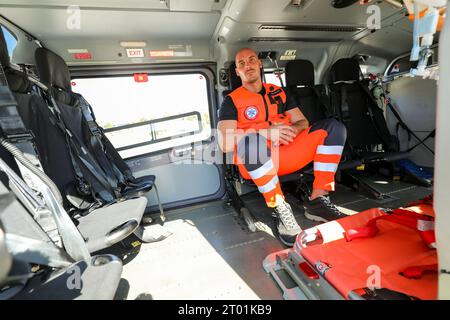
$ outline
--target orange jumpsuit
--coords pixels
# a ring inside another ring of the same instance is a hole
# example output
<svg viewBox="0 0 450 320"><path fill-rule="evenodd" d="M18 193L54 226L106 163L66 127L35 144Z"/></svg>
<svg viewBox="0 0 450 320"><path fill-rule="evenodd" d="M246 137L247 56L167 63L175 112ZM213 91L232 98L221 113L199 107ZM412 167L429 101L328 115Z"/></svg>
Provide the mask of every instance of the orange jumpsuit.
<svg viewBox="0 0 450 320"><path fill-rule="evenodd" d="M263 136L258 134L258 130L267 129L273 123L291 124L289 114L283 110L286 103L286 94L283 89L274 85L263 83L264 89L263 93L253 93L241 86L229 94L237 110L238 129L246 131L246 136L239 141L235 148L234 162L239 168L241 175L246 179L252 179L265 198L268 207L274 207L277 194L283 197L278 177L292 173L299 170L314 160L314 188L332 191L334 187L334 178L341 156L346 138L346 131L343 124L334 119L325 119L317 122L299 134L290 144L273 147L270 141L266 140Z"/></svg>

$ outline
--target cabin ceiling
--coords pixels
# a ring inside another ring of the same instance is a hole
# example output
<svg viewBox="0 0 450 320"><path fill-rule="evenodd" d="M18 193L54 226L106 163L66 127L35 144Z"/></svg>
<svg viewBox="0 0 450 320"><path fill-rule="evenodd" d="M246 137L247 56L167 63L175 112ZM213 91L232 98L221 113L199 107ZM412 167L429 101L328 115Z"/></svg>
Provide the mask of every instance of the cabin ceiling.
<svg viewBox="0 0 450 320"><path fill-rule="evenodd" d="M133 39L176 38L209 39L212 35L221 13L212 5L208 11L203 11L201 6L192 6L198 11L171 10L159 0L144 0L120 1L116 0L102 1L67 1L47 0L37 4L33 1L25 0L5 1L0 1L1 13L6 17L43 41L67 37L82 38L114 39L118 40ZM80 8L80 29L68 28L67 23L71 13L67 8L77 4ZM182 9L182 6L174 6L178 9Z"/></svg>
<svg viewBox="0 0 450 320"><path fill-rule="evenodd" d="M73 58L67 50L71 48L85 48L93 53L93 60L123 63L131 62L123 54L126 50L119 45L120 41L146 41L146 50L163 50L171 47L188 45L192 47L192 55L188 58L199 60L214 60L213 46L219 43L231 48L245 44L249 46L262 42L278 47L280 43L322 43L323 47L341 42L358 40L361 45L383 52L390 56L410 50L412 41L412 24L405 15L405 11L375 0L381 9L382 29L373 33L365 27L369 16L366 5L357 4L341 9L332 8L331 0L302 0L302 6L294 6L289 0L125 0L42 0L38 4L33 0L0 0L0 14L42 41L44 45L59 53L70 63ZM72 5L78 5L81 10L80 29L67 28L67 21L71 13L67 8ZM394 43L382 35L391 35ZM147 62L147 58L132 62ZM183 60L190 60L183 56Z"/></svg>

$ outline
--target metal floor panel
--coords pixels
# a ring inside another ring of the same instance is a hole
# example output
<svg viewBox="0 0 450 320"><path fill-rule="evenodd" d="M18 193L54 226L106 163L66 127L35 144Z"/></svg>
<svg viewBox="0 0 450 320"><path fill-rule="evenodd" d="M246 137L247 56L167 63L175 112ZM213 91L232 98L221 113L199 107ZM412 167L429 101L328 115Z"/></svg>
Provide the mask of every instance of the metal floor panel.
<svg viewBox="0 0 450 320"><path fill-rule="evenodd" d="M404 183L402 183L403 188L395 190L389 194L388 198L379 200L369 198L339 184L335 193L331 194L332 201L339 207L344 209L343 211L353 212L354 213L376 207L391 208L396 208L407 205L413 201L416 201L429 195L433 192L432 187L425 187Z"/></svg>
<svg viewBox="0 0 450 320"><path fill-rule="evenodd" d="M230 300L265 299L281 299L281 293L267 276L262 267L262 261L269 253L283 249L281 245L272 235L262 232L250 234L242 230L234 216L234 211L226 206L221 202L217 202L178 212L169 212L167 221L163 227L174 233L170 237L161 242L150 244L142 244L139 251L124 265L123 278L116 296L117 299L154 299L158 300L171 299L178 300L219 299Z"/></svg>

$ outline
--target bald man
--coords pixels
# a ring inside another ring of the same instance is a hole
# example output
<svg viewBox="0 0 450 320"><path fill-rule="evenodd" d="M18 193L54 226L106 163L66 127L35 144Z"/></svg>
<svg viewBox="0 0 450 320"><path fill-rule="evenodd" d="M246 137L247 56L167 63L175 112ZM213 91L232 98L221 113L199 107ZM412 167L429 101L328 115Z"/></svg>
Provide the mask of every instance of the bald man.
<svg viewBox="0 0 450 320"><path fill-rule="evenodd" d="M274 215L277 220L277 230L279 239L287 246L292 246L297 235L301 231L290 206L285 200L278 177L298 171L314 160L314 173L315 177L312 193L304 204L306 217L312 220L326 222L345 216L330 201L328 194L335 189L334 178L341 156L346 137L345 127L334 119L321 120L311 126L292 98L280 87L262 82L261 75L262 63L255 52L249 48L243 48L235 54L236 73L242 81L242 86L230 93L224 100L219 112L219 145L223 152L234 152L234 162L239 168L241 174L244 178L253 180L266 201L267 206L274 209Z"/></svg>

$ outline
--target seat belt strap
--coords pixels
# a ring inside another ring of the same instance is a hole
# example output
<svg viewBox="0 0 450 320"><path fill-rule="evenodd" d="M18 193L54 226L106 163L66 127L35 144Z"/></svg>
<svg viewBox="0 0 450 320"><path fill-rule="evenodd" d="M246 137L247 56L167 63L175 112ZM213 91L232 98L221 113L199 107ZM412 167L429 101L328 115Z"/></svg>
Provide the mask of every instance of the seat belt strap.
<svg viewBox="0 0 450 320"><path fill-rule="evenodd" d="M118 180L120 183L120 179L116 176L109 160L106 158L105 151L102 144L97 135L98 131L90 127L94 124L93 121L88 121L88 125L91 135L89 141L95 154L100 166L103 170L105 174L104 178L106 179L108 183L114 190L118 190ZM84 99L82 100L77 100L80 104L80 108L82 112L83 117L94 120L89 116L89 112L86 109L86 103Z"/></svg>
<svg viewBox="0 0 450 320"><path fill-rule="evenodd" d="M121 157L115 148L111 143L109 139L107 138L102 129L102 133L104 137L103 141L105 147L106 153L111 160L124 177L124 179L128 182L133 182L135 179L130 168L129 167Z"/></svg>
<svg viewBox="0 0 450 320"><path fill-rule="evenodd" d="M383 112L383 111L378 105L366 85L365 85L360 81L356 81L356 82L365 94L367 99L368 99L367 108L368 106L367 111L370 118L377 134L386 147L389 147L391 143L391 137L386 135L384 131L379 127L379 122L376 121L374 114L374 110L379 110L377 111Z"/></svg>
<svg viewBox="0 0 450 320"><path fill-rule="evenodd" d="M62 206L60 202L45 181L30 170L30 172L36 176L42 183L40 184L38 189L41 193L45 203L45 205L49 210L51 212L64 245L67 252L75 261L82 259L83 260L89 258L90 255L84 240L76 227ZM26 198L37 198L36 194L28 188L26 184L0 159L0 167L7 175L14 185L13 191L19 199ZM22 152L21 157L25 158ZM20 149L16 151L20 153ZM43 172L42 176L46 176Z"/></svg>
<svg viewBox="0 0 450 320"><path fill-rule="evenodd" d="M13 234L6 234L6 242L11 253L17 260L21 260L28 263L32 263L46 265L51 267L60 268L69 266L72 262L72 258L65 253L65 252L54 245L49 243Z"/></svg>
<svg viewBox="0 0 450 320"><path fill-rule="evenodd" d="M348 122L350 119L350 113L348 101L346 84L342 84L340 85L341 97L341 109L340 107L342 121L344 122Z"/></svg>
<svg viewBox="0 0 450 320"><path fill-rule="evenodd" d="M101 184L92 181L92 186L104 202L110 202L114 200L114 198L120 197L120 193L111 185L105 177L105 174L92 157L82 146L82 145L74 135L68 130L57 104L50 92L47 91L46 94L51 103L52 107L48 106L55 118L55 123L65 136L68 142L69 153L76 156L81 162ZM81 170L77 168L77 162L74 157L72 157L75 171L76 171L78 175L82 175Z"/></svg>
<svg viewBox="0 0 450 320"><path fill-rule="evenodd" d="M100 163L105 170L109 177L113 177L121 184L125 185L127 181L126 177L116 165L114 160L110 155L110 149L105 144L104 134L102 130L95 121L95 117L89 104L82 95L78 94L72 92L72 94L78 102L82 112L84 118L88 125L89 130L91 134L90 143Z"/></svg>
<svg viewBox="0 0 450 320"><path fill-rule="evenodd" d="M66 138L67 146L69 149L69 153L72 159L73 168L77 177L82 177L83 175L77 164L76 158L78 158L82 164L91 163L95 164L95 168L91 165L86 168L91 172L95 178L91 183L94 190L93 195L95 199L99 199L95 194L96 193L99 195L102 202L107 203L114 201L114 199L119 197L120 195L119 191L115 189L109 184L105 178L105 174L92 157L82 146L82 145L78 140L76 136L72 135L67 126L58 105L51 92L52 89L43 84L38 80L28 75L28 79L41 89L47 101L47 106L53 117L52 123L62 131ZM83 160L83 156L89 158ZM86 181L85 179L80 181Z"/></svg>
<svg viewBox="0 0 450 320"><path fill-rule="evenodd" d="M0 63L0 138L4 139L9 143L13 145L27 155L27 158L39 169L43 171L39 157L34 144L34 136L26 127L18 111L17 102L9 86L3 66ZM34 187L34 182L29 175L27 170L24 170L23 166L16 160L20 173L30 186Z"/></svg>
<svg viewBox="0 0 450 320"><path fill-rule="evenodd" d="M82 153L83 154L87 152L83 149L79 148L77 144L73 140L73 136L64 126L62 120L58 121L57 113L53 112L55 118L53 122L63 133L65 136L66 142L71 160L74 171L78 181L77 180L79 191L82 193L88 189L92 189L91 193L96 200L99 196L102 202L108 203L114 201L113 193L107 190L111 190L111 187L108 182L103 179L99 171L95 170L90 164L88 160L83 159ZM99 184L94 180L89 183L85 179L81 169L76 159L78 159L100 182Z"/></svg>
<svg viewBox="0 0 450 320"><path fill-rule="evenodd" d="M311 88L315 94L320 103L320 105L325 116L328 118L332 117L330 110L331 107L328 98L327 100L327 95L322 94L318 89L316 86L311 86Z"/></svg>

